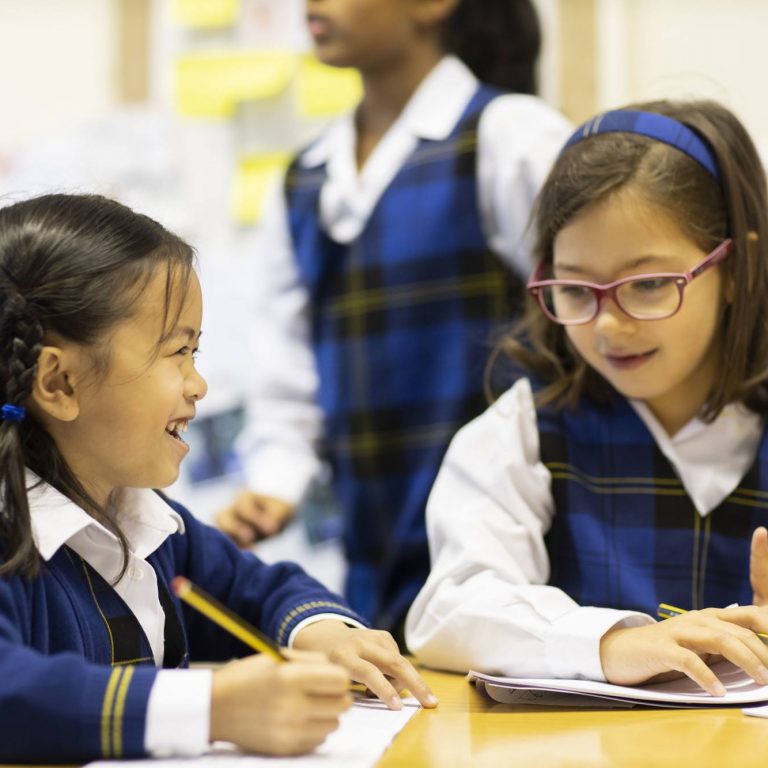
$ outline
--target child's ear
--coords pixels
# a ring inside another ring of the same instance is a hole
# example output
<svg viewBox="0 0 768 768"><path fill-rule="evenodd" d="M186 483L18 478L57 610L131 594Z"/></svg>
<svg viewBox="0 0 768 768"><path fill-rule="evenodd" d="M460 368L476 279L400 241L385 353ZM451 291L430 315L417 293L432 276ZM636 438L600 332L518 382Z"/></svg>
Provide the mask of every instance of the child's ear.
<svg viewBox="0 0 768 768"><path fill-rule="evenodd" d="M39 355L36 374L32 392L32 398L37 407L47 415L60 421L71 421L78 417L79 411L79 404L71 380L72 372L71 367L72 361L72 354L65 349L55 346L43 346Z"/></svg>

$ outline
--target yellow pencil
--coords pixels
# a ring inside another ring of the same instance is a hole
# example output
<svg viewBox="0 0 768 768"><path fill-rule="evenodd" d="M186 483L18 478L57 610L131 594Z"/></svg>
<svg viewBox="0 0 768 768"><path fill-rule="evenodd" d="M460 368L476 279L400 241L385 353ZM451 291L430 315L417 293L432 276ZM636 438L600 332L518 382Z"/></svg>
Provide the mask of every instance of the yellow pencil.
<svg viewBox="0 0 768 768"><path fill-rule="evenodd" d="M177 576L171 580L171 587L176 595L208 618L258 652L266 654L278 661L284 661L285 657L276 643L253 626L227 608L184 576Z"/></svg>
<svg viewBox="0 0 768 768"><path fill-rule="evenodd" d="M671 618L687 612L688 611L665 603L660 603L657 609L657 617L664 619ZM768 645L768 634L757 632L755 634L761 639L764 644Z"/></svg>

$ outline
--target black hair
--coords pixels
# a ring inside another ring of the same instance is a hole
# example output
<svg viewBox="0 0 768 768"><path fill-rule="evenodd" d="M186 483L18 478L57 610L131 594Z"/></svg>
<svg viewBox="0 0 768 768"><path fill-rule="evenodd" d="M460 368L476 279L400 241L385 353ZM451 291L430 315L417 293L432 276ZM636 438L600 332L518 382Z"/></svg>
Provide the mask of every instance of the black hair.
<svg viewBox="0 0 768 768"><path fill-rule="evenodd" d="M139 293L159 270L166 270L164 329L168 327L173 278L180 277L185 286L193 268L193 249L153 220L102 196L52 194L0 207L0 405L26 407L32 391L40 352L49 334L90 347L95 368L102 373L108 366L108 350L97 343L120 322L130 316ZM32 534L25 473L26 467L77 504L109 523L122 543L125 570L128 549L124 535L73 474L52 437L28 409L24 420L0 420L0 549L4 562L0 563L0 575L18 572L31 577L39 570L40 559Z"/></svg>
<svg viewBox="0 0 768 768"><path fill-rule="evenodd" d="M443 40L446 50L460 57L481 81L514 93L533 94L537 93L536 66L541 44L541 33L537 14L531 0L460 0L458 7L446 21Z"/></svg>

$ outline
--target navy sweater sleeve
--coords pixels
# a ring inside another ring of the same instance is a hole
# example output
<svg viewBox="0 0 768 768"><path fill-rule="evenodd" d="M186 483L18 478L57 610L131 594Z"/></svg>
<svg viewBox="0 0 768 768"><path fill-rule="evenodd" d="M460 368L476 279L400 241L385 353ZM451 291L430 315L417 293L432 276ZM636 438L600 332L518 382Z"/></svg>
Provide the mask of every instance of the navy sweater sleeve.
<svg viewBox="0 0 768 768"><path fill-rule="evenodd" d="M135 757L144 755L144 736L147 701L157 670L151 666L131 666L113 667L89 662L76 651L46 654L29 644L43 633L56 634L56 626L48 624L49 617L38 609L47 597L37 584L24 584L18 579L0 579L0 763L23 762L41 763L80 762L100 757ZM61 631L66 633L70 627L64 626Z"/></svg>
<svg viewBox="0 0 768 768"><path fill-rule="evenodd" d="M341 597L331 592L307 574L295 563L283 562L267 565L252 553L241 551L230 539L214 528L204 525L177 503L168 502L184 519L186 535L171 537L172 552L161 552L155 567L167 580L178 574L185 576L282 645L286 644L292 630L303 620L317 614L328 613L351 618L365 625L365 620L352 611ZM252 650L188 606L182 605L183 623L186 628L191 660L221 660L252 654Z"/></svg>

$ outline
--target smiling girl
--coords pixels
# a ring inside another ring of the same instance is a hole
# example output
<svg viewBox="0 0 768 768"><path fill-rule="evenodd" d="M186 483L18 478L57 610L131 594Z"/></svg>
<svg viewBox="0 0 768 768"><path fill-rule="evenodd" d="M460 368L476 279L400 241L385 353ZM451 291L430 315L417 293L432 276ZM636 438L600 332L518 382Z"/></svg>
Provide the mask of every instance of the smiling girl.
<svg viewBox="0 0 768 768"><path fill-rule="evenodd" d="M758 154L740 122L727 109L710 102L676 103L658 102L602 114L580 127L565 145L537 201L537 267L528 285L530 298L525 320L504 346L522 375L505 395L455 437L430 498L427 521L434 569L407 618L407 643L420 659L432 665L538 677L581 677L634 685L661 675L688 675L714 695L725 691L706 661L723 655L763 684L768 683L768 650L754 633L768 631L768 535L768 434L765 429L768 395L768 242L765 177ZM689 609L688 614L657 624L652 617L661 601Z"/></svg>
<svg viewBox="0 0 768 768"><path fill-rule="evenodd" d="M437 703L388 633L367 630L344 602L291 563L266 565L153 489L171 485L188 450L182 436L207 388L193 361L201 333L202 299L191 247L153 221L101 196L50 195L0 208L0 680L0 762L82 762L96 758L201 753L215 739L231 740L246 750L282 754L310 751L337 726L340 713L349 706L349 678L362 682L394 708L401 707L397 689L408 688L429 707ZM293 652L285 665L257 655L204 618L183 608L168 586L174 575L185 575L283 645L318 653ZM225 661L245 656L214 671L185 669L191 660ZM45 722L43 732L29 726Z"/></svg>

